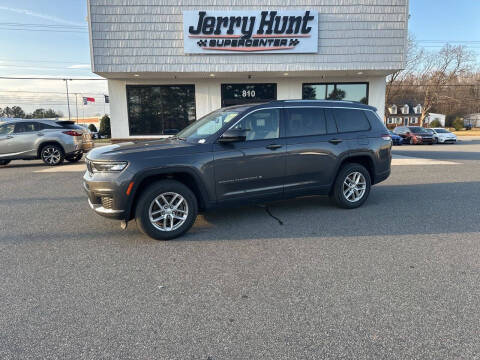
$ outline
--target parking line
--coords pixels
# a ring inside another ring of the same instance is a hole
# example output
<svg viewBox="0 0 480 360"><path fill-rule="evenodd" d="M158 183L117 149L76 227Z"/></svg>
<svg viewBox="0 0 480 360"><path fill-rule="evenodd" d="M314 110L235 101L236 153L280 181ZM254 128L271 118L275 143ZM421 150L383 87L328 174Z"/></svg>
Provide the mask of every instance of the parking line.
<svg viewBox="0 0 480 360"><path fill-rule="evenodd" d="M68 164L60 166L51 167L35 171L33 172L36 173L47 173L68 172L84 172L86 171L86 167L85 163L81 163L79 164Z"/></svg>
<svg viewBox="0 0 480 360"><path fill-rule="evenodd" d="M394 166L411 165L456 165L460 164L460 163L448 161L432 159L421 158L411 157L399 155L393 155L392 162L391 164Z"/></svg>

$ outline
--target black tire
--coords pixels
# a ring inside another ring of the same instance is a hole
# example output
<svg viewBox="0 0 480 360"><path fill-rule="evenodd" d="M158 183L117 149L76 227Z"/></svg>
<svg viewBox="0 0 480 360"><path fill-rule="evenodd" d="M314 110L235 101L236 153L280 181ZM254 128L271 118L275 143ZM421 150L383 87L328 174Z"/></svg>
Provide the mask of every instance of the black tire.
<svg viewBox="0 0 480 360"><path fill-rule="evenodd" d="M0 166L4 166L8 165L11 161L12 160L0 160Z"/></svg>
<svg viewBox="0 0 480 360"><path fill-rule="evenodd" d="M371 187L371 178L369 173L367 169L363 166L359 164L355 163L347 163L341 167L338 173L332 190L331 197L332 201L339 207L343 208L350 209L356 208L362 205L368 198ZM355 172L361 173L365 180L365 191L360 199L354 202L348 200L344 193L344 183L348 176Z"/></svg>
<svg viewBox="0 0 480 360"><path fill-rule="evenodd" d="M65 156L65 159L70 162L73 163L77 162L81 160L83 156L83 153L82 153L75 155Z"/></svg>
<svg viewBox="0 0 480 360"><path fill-rule="evenodd" d="M60 165L64 162L65 156L63 149L58 145L56 144L48 144L43 146L40 152L40 156L42 160L46 165L51 166L55 166ZM48 155L50 154L56 154L53 158Z"/></svg>
<svg viewBox="0 0 480 360"><path fill-rule="evenodd" d="M136 206L135 213L135 218L137 226L143 233L152 238L158 240L168 240L179 237L189 230L194 223L198 213L198 205L196 196L186 185L174 180L161 180L151 185L142 192ZM175 230L167 231L160 230L155 227L150 220L149 210L151 205L159 195L171 192L181 195L185 200L188 207L188 213L186 218L182 225Z"/></svg>
<svg viewBox="0 0 480 360"><path fill-rule="evenodd" d="M439 143L438 138L434 138L434 143L437 144Z"/></svg>

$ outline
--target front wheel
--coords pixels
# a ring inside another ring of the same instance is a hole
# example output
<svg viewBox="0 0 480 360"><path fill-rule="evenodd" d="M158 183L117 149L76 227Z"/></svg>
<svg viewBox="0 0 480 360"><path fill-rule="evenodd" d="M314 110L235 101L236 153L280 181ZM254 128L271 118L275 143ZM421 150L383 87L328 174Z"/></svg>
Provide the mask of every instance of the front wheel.
<svg viewBox="0 0 480 360"><path fill-rule="evenodd" d="M348 163L341 168L335 181L331 197L337 206L349 209L356 208L362 205L368 197L371 186L371 179L368 170L362 165L354 163Z"/></svg>
<svg viewBox="0 0 480 360"><path fill-rule="evenodd" d="M12 160L0 160L0 166L4 166L8 165L11 161Z"/></svg>
<svg viewBox="0 0 480 360"><path fill-rule="evenodd" d="M65 155L64 154L63 150L59 145L53 144L48 144L43 147L41 151L41 158L46 165L53 166L59 165L63 163Z"/></svg>
<svg viewBox="0 0 480 360"><path fill-rule="evenodd" d="M163 180L149 186L141 195L136 207L135 216L137 225L141 231L150 237L159 240L169 240L180 236L189 230L194 223L198 212L198 207L197 200L193 192L186 185L174 180Z"/></svg>

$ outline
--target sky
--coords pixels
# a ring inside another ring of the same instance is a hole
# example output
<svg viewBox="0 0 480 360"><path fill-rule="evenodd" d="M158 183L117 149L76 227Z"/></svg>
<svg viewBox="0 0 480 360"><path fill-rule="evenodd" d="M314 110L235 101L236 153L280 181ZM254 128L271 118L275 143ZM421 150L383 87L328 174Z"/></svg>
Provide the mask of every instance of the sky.
<svg viewBox="0 0 480 360"><path fill-rule="evenodd" d="M78 107L75 106L75 95L70 96L72 118L76 116L78 110L78 117L99 115L109 111L108 105L104 103L103 94L107 94L107 82L102 80L88 81L72 80L76 78L101 78L91 72L89 43L86 18L87 14L86 0L0 0L0 77L59 77L72 79L69 83L70 93L77 93ZM438 49L447 42L465 45L480 57L480 22L478 18L480 11L480 0L410 0L410 9L409 32L413 34L421 46L433 51ZM57 109L68 115L65 92L65 81L53 80L12 80L0 79L0 107L10 106L17 104L29 112L40 107ZM95 104L83 105L81 100L83 96L95 97Z"/></svg>

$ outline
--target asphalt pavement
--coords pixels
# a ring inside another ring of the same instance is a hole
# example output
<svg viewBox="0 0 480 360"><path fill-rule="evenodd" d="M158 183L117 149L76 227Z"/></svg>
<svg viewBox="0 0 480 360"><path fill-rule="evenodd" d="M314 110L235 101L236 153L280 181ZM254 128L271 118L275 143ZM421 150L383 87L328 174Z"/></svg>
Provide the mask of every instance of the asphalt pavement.
<svg viewBox="0 0 480 360"><path fill-rule="evenodd" d="M54 170L37 161L16 161L0 169L0 359L379 359L474 359L480 356L480 140L471 138L454 145L396 146L391 178L373 188L368 201L360 209L346 210L333 207L325 197L310 197L266 204L271 213L284 224L268 214L264 206L251 206L211 212L200 216L191 231L182 238L165 242L154 241L140 234L132 221L127 230L121 230L118 222L99 217L90 210L82 189L83 164L65 165Z"/></svg>

